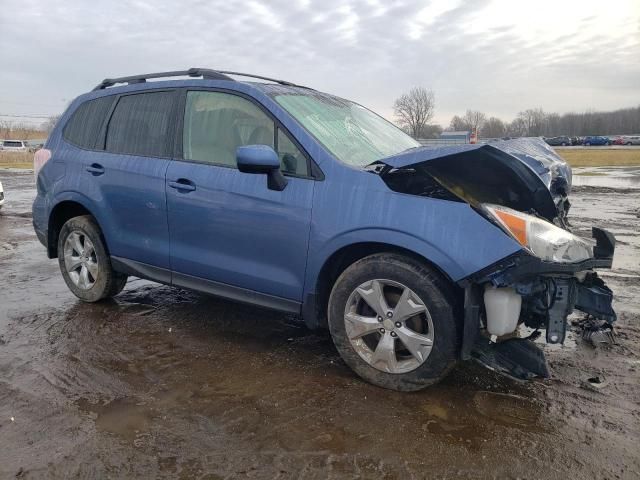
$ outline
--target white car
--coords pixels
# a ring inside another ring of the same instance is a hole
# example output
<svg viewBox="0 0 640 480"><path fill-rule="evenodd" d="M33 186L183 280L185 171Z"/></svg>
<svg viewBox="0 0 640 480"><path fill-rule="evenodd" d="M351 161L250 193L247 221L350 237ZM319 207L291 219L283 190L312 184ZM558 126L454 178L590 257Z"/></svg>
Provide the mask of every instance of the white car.
<svg viewBox="0 0 640 480"><path fill-rule="evenodd" d="M4 203L4 192L3 187L1 181L0 184L0 209L1 209Z"/></svg>
<svg viewBox="0 0 640 480"><path fill-rule="evenodd" d="M28 146L26 141L14 140L4 140L2 143L2 150L7 151L28 151Z"/></svg>

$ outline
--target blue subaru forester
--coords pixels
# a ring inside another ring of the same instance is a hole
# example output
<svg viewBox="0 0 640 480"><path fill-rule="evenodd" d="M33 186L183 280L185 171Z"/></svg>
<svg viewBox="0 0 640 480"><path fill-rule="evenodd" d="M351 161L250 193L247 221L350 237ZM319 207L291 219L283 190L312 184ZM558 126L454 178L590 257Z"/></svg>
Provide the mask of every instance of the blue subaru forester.
<svg viewBox="0 0 640 480"><path fill-rule="evenodd" d="M119 294L130 275L300 315L310 329L328 328L341 357L360 377L383 387L404 391L421 389L443 378L459 360L474 359L493 369L519 379L549 376L544 356L525 329L545 329L547 343L563 343L569 314L576 308L610 325L616 317L611 305L612 294L593 270L611 267L616 240L609 232L593 227L593 239L583 239L569 232L568 219L571 169L539 139L510 140L498 143L425 148L387 121L358 104L291 83L258 76L202 68L105 80L73 101L52 132L44 148L36 153L37 195L33 207L33 225L50 258L56 258L69 289L82 301L95 302Z"/></svg>

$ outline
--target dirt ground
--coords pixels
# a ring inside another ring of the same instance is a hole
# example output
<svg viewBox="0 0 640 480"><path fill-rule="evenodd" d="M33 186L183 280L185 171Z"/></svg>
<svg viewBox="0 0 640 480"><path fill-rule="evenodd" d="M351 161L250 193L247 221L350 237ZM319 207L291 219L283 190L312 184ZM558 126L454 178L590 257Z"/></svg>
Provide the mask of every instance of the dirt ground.
<svg viewBox="0 0 640 480"><path fill-rule="evenodd" d="M8 201L0 213L0 478L306 478L510 478L607 479L640 478L640 169L583 169L575 177L572 217L576 230L586 236L592 223L612 230L619 240L613 270L602 274L616 295L618 345L594 349L572 331L564 347L546 348L553 379L519 385L471 363L461 364L443 383L416 394L389 392L362 382L342 363L327 335L309 332L293 318L131 278L124 292L113 301L91 305L78 302L66 288L55 260L49 260L32 231L30 210L35 191L32 173L0 170ZM595 391L584 382L595 375L607 383Z"/></svg>

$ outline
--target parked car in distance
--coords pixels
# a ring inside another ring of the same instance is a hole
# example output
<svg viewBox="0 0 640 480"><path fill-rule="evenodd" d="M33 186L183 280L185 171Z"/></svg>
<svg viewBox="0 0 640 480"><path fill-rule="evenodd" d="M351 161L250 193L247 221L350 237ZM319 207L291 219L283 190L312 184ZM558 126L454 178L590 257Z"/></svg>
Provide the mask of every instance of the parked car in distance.
<svg viewBox="0 0 640 480"><path fill-rule="evenodd" d="M356 103L292 83L253 75L202 69L108 79L71 103L34 159L38 190L33 205L33 226L49 258L57 258L62 277L72 293L85 302L96 302L119 294L131 275L298 315L310 329L327 328L342 359L361 377L381 387L404 391L418 390L441 380L458 361L471 359L520 380L549 376L543 353L531 338L514 338L518 324L546 331L547 343L563 343L567 327L567 315L575 309L613 323L612 294L593 269L611 267L616 240L609 232L593 227L594 242L572 234L566 226L571 184L571 168L541 139L518 139L488 144L424 147L392 124Z"/></svg>
<svg viewBox="0 0 640 480"><path fill-rule="evenodd" d="M594 145L595 146L608 145L612 144L609 138L604 136L587 136L583 138L583 145L590 146Z"/></svg>
<svg viewBox="0 0 640 480"><path fill-rule="evenodd" d="M609 137L612 145L624 145L626 142L626 138L622 136L617 136L613 138Z"/></svg>
<svg viewBox="0 0 640 480"><path fill-rule="evenodd" d="M0 182L0 209L2 209L3 204L4 206L5 199L3 187L1 180Z"/></svg>
<svg viewBox="0 0 640 480"><path fill-rule="evenodd" d="M551 146L568 146L572 145L572 142L570 138L566 136L556 136L558 137L544 138L545 142Z"/></svg>
<svg viewBox="0 0 640 480"><path fill-rule="evenodd" d="M582 145L583 143L583 138L578 136L575 136L571 137L571 145L573 146Z"/></svg>
<svg viewBox="0 0 640 480"><path fill-rule="evenodd" d="M1 148L4 151L27 151L28 149L27 142L19 140L3 140Z"/></svg>
<svg viewBox="0 0 640 480"><path fill-rule="evenodd" d="M632 136L628 136L622 137L623 139L624 145L640 145L640 135L630 135Z"/></svg>

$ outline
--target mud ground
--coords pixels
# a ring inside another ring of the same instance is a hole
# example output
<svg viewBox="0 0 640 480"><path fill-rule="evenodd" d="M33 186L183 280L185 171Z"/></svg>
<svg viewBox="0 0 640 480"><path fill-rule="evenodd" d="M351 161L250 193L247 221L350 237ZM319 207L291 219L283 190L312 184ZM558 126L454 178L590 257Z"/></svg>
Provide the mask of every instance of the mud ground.
<svg viewBox="0 0 640 480"><path fill-rule="evenodd" d="M327 335L311 333L291 317L133 279L114 301L91 305L78 302L64 286L55 260L48 260L31 227L30 207L35 191L32 173L0 170L8 201L0 213L0 478L305 478L549 478L553 479L640 478L640 170L578 170L572 215L575 228L586 235L592 223L612 229L619 241L613 270L603 275L616 294L618 345L595 349L572 332L564 347L546 348L553 379L525 384L513 383L471 363L461 364L443 383L417 394L391 392L363 383L342 363ZM596 375L606 383L603 389L591 389L585 382Z"/></svg>

